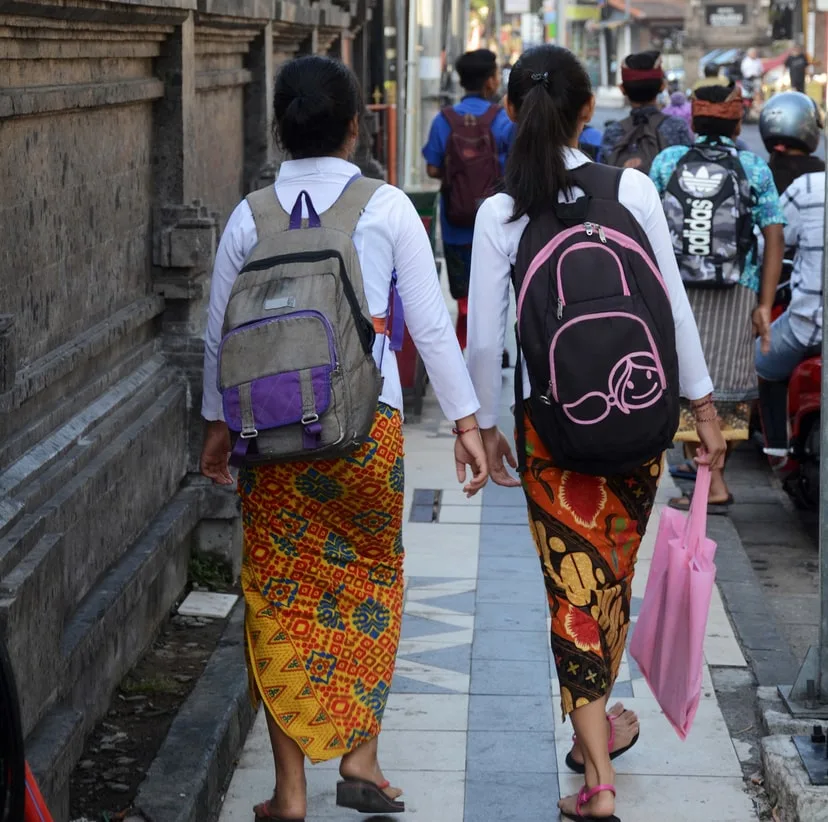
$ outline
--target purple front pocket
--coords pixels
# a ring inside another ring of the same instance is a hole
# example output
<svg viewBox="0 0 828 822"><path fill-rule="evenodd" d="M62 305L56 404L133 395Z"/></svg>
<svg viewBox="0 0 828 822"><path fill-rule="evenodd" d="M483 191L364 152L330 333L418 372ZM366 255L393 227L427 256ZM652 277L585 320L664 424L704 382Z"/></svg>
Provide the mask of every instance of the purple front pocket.
<svg viewBox="0 0 828 822"><path fill-rule="evenodd" d="M303 409L300 372L294 371L266 376L251 382L251 402L253 415L257 429L264 430L303 422ZM311 380L313 389L315 412L319 417L329 409L331 396L331 375L333 368L329 365L323 365L311 369ZM242 430L242 419L238 386L232 386L223 392L223 403L225 419L230 429L237 432Z"/></svg>

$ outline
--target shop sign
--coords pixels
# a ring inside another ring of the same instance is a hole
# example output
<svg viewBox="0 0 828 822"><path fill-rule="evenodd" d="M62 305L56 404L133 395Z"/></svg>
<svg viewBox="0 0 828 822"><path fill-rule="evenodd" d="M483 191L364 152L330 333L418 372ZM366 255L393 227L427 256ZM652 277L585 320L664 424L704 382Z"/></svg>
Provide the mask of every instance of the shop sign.
<svg viewBox="0 0 828 822"><path fill-rule="evenodd" d="M705 10L707 25L714 27L721 27L736 28L745 25L747 18L747 5L708 5Z"/></svg>

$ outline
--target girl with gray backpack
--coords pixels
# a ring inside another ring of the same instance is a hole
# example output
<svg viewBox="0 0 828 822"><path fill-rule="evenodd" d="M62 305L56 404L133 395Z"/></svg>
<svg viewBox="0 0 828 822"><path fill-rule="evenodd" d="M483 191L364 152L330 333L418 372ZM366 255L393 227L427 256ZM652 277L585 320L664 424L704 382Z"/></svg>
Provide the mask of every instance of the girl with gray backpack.
<svg viewBox="0 0 828 822"><path fill-rule="evenodd" d="M276 134L289 159L282 163L275 185L247 196L230 216L216 256L205 345L203 417L207 420L201 472L218 484L233 485L227 460L241 465L238 481L244 537L242 583L246 603L245 636L251 695L263 703L275 761L277 787L272 797L254 807L256 822L303 822L307 812L304 758L316 762L341 757L337 804L368 814L402 813L401 790L390 786L378 763L377 740L393 674L400 634L403 599L403 480L402 391L394 353L404 320L425 364L442 409L454 423L457 480L465 482L467 464L473 469L464 491L473 496L487 481L486 459L475 415L479 406L441 292L429 239L413 205L401 190L363 177L349 159L357 142L361 100L356 78L343 64L325 57L304 57L284 65L275 83L274 112Z"/></svg>
<svg viewBox="0 0 828 822"><path fill-rule="evenodd" d="M577 149L581 131L592 119L595 103L588 75L571 51L547 44L524 53L510 74L507 109L518 128L506 172L505 191L485 200L478 213L474 235L469 313L468 363L481 405L478 415L492 479L505 487L518 485L505 466L514 459L497 427L501 405L501 381L497 367L506 333L511 279L516 295L518 360L515 376L515 409L519 463L531 527L547 589L552 622L551 641L560 683L562 713L572 719L576 740L565 761L574 772L585 774L582 790L558 803L564 817L579 820L616 820L613 760L638 742L640 727L635 713L607 703L620 667L629 625L631 589L637 551L652 509L663 458L677 425L679 393L694 403L699 434L707 449L697 459L717 467L725 451L711 398L712 387L655 186L641 171L598 165ZM625 537L608 539L619 528Z"/></svg>

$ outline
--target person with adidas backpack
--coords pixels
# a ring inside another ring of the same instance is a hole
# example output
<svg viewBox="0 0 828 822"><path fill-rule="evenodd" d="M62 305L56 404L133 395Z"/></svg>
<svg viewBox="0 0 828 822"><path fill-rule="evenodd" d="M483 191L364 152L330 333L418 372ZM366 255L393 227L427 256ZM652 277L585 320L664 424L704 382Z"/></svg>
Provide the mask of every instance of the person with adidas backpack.
<svg viewBox="0 0 828 822"><path fill-rule="evenodd" d="M629 625L631 588L638 548L652 510L663 459L677 425L680 392L697 408L699 434L708 451L698 454L699 461L719 466L724 450L699 337L675 261L663 211L653 183L637 170L612 168L591 162L577 147L581 130L592 119L595 103L588 75L571 51L548 44L526 52L511 70L507 108L518 127L507 167L504 190L482 204L475 225L469 310L469 367L481 406L478 414L492 480L503 486L519 485L506 468L515 459L497 427L503 405L498 362L509 323L510 280L516 296L518 359L515 376L517 449L531 528L541 562L552 618L551 642L560 683L562 711L572 719L576 738L566 764L586 778L582 791L559 802L563 816L578 820L615 820L615 775L611 762L638 742L639 718L621 705L607 706L618 673Z"/></svg>
<svg viewBox="0 0 828 822"><path fill-rule="evenodd" d="M343 63L315 55L286 63L275 80L274 115L277 138L290 159L282 163L275 185L248 195L230 216L215 258L205 342L203 415L207 422L201 472L218 484L232 485L227 458L242 465L238 480L243 530L242 587L246 601L245 642L251 691L264 705L276 766L276 792L254 809L257 822L303 822L307 809L304 758L317 762L342 756L336 804L372 815L404 812L399 789L390 786L377 761L377 736L390 688L400 634L404 585L402 392L394 352L400 342L403 318L424 361L443 411L454 421L457 480L465 482L467 464L473 469L464 491L473 496L487 481L486 457L475 416L479 405L440 289L429 239L412 203L401 190L363 177L351 162L362 104L356 77Z"/></svg>
<svg viewBox="0 0 828 822"><path fill-rule="evenodd" d="M735 141L741 131L741 93L738 87L707 86L697 89L692 100L694 130L698 136L693 148L675 147L666 150L655 159L650 174L661 195L679 267L700 334L714 383L724 436L730 448L748 438L751 402L759 395L754 363L754 338L760 335L763 350L770 346L770 318L781 271L784 249L783 228L785 221L773 176L766 162L750 152L738 150ZM700 443L688 408L683 409L676 441L684 444L686 462L671 467L672 476L692 481L696 478L692 452ZM708 513L725 515L734 503L722 471L712 471ZM672 507L687 511L691 497L683 496L669 501ZM760 232L764 239L764 252L760 261L755 235Z"/></svg>
<svg viewBox="0 0 828 822"><path fill-rule="evenodd" d="M661 61L661 55L657 50L628 55L621 67L622 79L621 89L630 105L630 112L628 118L609 124L604 133L599 158L605 164L623 168L634 168L648 174L653 159L665 148L676 145L692 145L693 135L684 119L661 112L658 103L659 94L667 87Z"/></svg>

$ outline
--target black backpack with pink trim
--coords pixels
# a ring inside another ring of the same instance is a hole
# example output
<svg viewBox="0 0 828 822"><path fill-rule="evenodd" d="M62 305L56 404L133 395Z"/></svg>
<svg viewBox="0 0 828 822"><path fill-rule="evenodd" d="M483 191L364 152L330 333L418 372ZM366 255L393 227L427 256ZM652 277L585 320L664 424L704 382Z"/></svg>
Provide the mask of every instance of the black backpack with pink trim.
<svg viewBox="0 0 828 822"><path fill-rule="evenodd" d="M668 292L649 242L639 223L617 198L622 170L590 163L569 172L571 183L586 193L572 203L560 203L530 220L521 238L513 273L517 304L518 361L516 375L516 410L521 468L525 463L524 413L527 409L533 426L558 468L594 475L613 475L631 471L668 449L679 424L679 385L674 322ZM522 394L522 358L526 363L532 390L525 410Z"/></svg>

